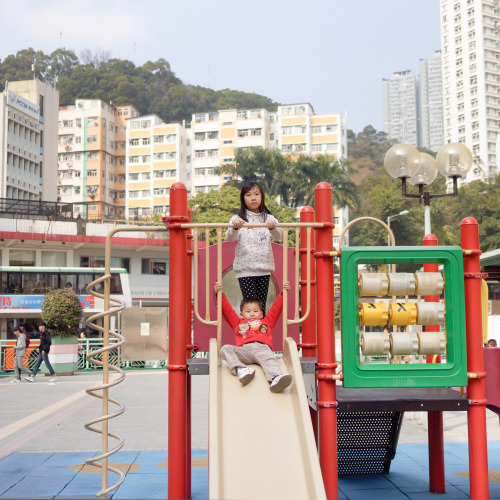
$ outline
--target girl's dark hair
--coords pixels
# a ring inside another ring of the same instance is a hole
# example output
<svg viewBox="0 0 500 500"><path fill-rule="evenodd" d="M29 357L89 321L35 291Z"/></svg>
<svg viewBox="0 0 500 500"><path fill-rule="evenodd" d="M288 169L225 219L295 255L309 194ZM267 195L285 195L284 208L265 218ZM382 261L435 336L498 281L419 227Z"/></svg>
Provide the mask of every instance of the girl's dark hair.
<svg viewBox="0 0 500 500"><path fill-rule="evenodd" d="M261 185L254 181L245 181L241 187L240 196L240 210L237 215L242 219L248 223L247 215L246 214L247 210L244 199L246 193L256 186L259 189L261 194L261 204L259 208L259 212L264 215L264 223L266 220L266 215L268 214L273 215L269 210L265 204L265 194L263 189Z"/></svg>

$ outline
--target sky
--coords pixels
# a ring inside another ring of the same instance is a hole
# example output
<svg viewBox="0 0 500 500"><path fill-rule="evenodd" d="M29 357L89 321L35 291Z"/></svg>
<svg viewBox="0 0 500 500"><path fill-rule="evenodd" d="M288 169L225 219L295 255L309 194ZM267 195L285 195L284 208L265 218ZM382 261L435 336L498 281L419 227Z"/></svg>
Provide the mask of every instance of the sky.
<svg viewBox="0 0 500 500"><path fill-rule="evenodd" d="M47 54L59 48L73 50L78 57L83 49L110 51L112 57L130 60L137 66L163 58L169 62L172 70L184 83L203 86L218 90L226 88L261 94L281 104L310 103L316 114L339 113L347 116L347 128L359 133L367 124L383 131L382 80L401 70L412 69L419 74L419 60L429 58L440 46L439 0L251 0L89 0L83 1L29 0L0 0L0 60L30 46Z"/></svg>

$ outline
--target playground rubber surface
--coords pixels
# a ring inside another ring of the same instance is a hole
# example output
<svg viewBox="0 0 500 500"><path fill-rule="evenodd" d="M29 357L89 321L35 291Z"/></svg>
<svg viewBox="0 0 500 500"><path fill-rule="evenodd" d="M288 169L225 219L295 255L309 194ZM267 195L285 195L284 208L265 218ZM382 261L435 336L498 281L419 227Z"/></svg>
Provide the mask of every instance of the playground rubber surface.
<svg viewBox="0 0 500 500"><path fill-rule="evenodd" d="M84 429L84 423L101 415L101 401L84 393L86 389L101 380L101 373L96 371L69 377L61 377L54 383L48 382L48 377L38 376L35 383L10 384L7 376L0 377L0 498L44 499L48 498L92 499L101 487L101 471L85 464L85 460L99 454L101 447L101 436ZM114 464L126 474L125 481L107 498L120 499L167 499L167 412L168 376L165 370L140 370L128 373L125 381L110 390L110 395L123 403L127 409L124 414L110 421L110 431L123 437L125 444L121 451L109 458L110 464ZM456 499L469 498L467 427L467 412L444 412L445 469L446 493L438 495L429 492L429 482L426 414L406 413L395 458L388 474L339 478L339 499L416 499ZM192 383L192 499L205 499L208 495L208 376L194 376ZM491 499L500 499L500 429L498 416L487 410L489 486ZM108 487L114 483L119 476L109 473ZM116 443L110 438L109 448Z"/></svg>

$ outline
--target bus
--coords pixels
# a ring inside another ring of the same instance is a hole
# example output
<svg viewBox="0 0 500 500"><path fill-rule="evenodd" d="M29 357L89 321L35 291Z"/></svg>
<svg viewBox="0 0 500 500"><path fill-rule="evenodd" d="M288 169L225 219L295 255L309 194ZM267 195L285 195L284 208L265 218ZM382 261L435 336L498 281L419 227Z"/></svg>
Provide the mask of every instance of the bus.
<svg viewBox="0 0 500 500"><path fill-rule="evenodd" d="M45 294L55 289L70 288L79 296L82 305L84 318L103 311L103 300L88 293L86 289L87 285L104 274L104 268L86 267L34 267L0 266L0 338L8 338L17 324L23 323L29 328L36 330L41 320L41 307ZM132 304L128 270L122 268L112 268L110 290L112 297L125 302L128 307ZM104 292L104 287L101 283L95 290L100 293Z"/></svg>

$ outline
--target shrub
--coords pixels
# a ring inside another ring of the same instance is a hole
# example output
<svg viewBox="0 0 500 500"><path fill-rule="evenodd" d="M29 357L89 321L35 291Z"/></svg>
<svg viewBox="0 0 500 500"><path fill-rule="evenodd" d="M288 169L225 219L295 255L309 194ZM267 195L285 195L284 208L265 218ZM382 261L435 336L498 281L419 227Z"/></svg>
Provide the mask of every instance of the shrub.
<svg viewBox="0 0 500 500"><path fill-rule="evenodd" d="M82 315L82 307L78 295L69 289L56 289L46 294L42 304L42 320L47 323L48 327L51 331L51 336L70 336L75 334L75 328L79 327L80 322Z"/></svg>

